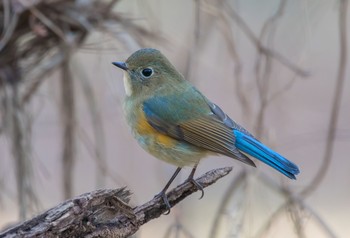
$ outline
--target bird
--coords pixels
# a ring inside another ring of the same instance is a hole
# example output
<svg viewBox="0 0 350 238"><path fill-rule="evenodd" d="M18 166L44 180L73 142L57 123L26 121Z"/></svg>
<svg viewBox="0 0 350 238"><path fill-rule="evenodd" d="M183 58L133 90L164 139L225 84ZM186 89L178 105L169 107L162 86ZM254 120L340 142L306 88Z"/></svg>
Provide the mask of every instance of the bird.
<svg viewBox="0 0 350 238"><path fill-rule="evenodd" d="M123 104L125 116L133 134L140 146L156 158L177 166L176 171L165 186L157 196L161 197L167 208L167 214L170 213L170 205L166 195L166 191L183 167L192 166L192 170L187 180L193 183L202 192L201 199L204 194L202 186L194 180L194 176L197 166L201 159L209 155L223 155L240 161L248 165L256 167L255 163L248 156L252 156L275 169L290 179L295 179L300 171L298 166L262 143L243 127L230 118L220 107L212 102L187 80L159 50L151 48L144 48L136 51L124 62L112 62L112 64L125 72L123 77L125 92L124 104Z"/></svg>

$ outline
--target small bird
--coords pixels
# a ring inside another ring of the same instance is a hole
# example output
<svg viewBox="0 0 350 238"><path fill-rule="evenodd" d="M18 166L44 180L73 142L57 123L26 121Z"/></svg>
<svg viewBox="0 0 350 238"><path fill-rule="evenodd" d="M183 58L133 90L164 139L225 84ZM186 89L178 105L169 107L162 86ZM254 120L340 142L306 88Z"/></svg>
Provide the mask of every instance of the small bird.
<svg viewBox="0 0 350 238"><path fill-rule="evenodd" d="M157 158L176 166L176 171L164 188L158 195L162 198L169 212L171 207L166 196L167 189L184 166L194 166L188 178L202 193L202 198L204 194L203 188L195 181L193 177L199 161L207 155L216 154L224 155L255 167L254 163L246 154L252 156L270 166L291 179L296 179L295 175L299 174L299 167L257 140L254 136L224 113L220 107L210 101L197 89L186 80L160 51L150 48L145 48L135 52L124 62L113 62L112 64L124 70L124 85L126 93L124 104L125 115L134 136L144 149Z"/></svg>

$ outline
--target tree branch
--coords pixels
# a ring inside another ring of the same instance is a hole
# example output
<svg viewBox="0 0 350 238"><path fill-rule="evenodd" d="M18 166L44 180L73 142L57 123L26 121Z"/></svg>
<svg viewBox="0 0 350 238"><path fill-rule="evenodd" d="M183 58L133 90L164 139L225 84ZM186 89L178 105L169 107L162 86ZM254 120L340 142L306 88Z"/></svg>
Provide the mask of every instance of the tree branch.
<svg viewBox="0 0 350 238"><path fill-rule="evenodd" d="M135 233L139 228L142 225L153 219L157 218L167 211L167 209L161 198L157 197L142 205L132 208L128 203L130 199L131 192L124 188L117 189L102 189L87 193L66 201L33 218L5 231L0 234L0 238L19 237L24 237L28 238L33 237L92 237L127 237ZM199 189L191 183L187 181L172 190L167 194L169 202L172 207ZM230 173L233 167L226 167L210 171L195 180L204 188L214 183L219 179Z"/></svg>

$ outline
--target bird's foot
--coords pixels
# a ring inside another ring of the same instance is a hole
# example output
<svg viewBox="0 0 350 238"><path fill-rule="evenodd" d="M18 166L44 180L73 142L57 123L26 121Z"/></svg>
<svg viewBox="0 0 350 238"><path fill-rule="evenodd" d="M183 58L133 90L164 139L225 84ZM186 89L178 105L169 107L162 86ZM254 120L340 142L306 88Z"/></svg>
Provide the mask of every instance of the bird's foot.
<svg viewBox="0 0 350 238"><path fill-rule="evenodd" d="M163 213L163 215L167 215L170 214L171 207L169 201L165 192L166 191L161 191L160 193L155 196L155 198L161 198L163 201L167 209L165 213Z"/></svg>
<svg viewBox="0 0 350 238"><path fill-rule="evenodd" d="M197 182L194 178L190 176L190 177L185 181L190 182L194 185L195 185L198 190L201 191L201 195L199 199L199 200L203 198L204 196L204 189L202 185Z"/></svg>

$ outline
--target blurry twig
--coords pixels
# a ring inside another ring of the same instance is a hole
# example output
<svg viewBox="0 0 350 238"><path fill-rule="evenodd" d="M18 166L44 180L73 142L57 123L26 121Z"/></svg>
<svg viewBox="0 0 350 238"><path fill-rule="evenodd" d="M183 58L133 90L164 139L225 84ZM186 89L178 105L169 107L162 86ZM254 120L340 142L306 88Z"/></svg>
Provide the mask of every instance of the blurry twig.
<svg viewBox="0 0 350 238"><path fill-rule="evenodd" d="M304 210L310 214L321 227L330 238L337 238L338 236L334 233L326 222L319 216L315 210L314 210L304 202L302 202L301 205L303 210Z"/></svg>
<svg viewBox="0 0 350 238"><path fill-rule="evenodd" d="M321 183L326 175L329 168L332 157L337 126L340 107L344 89L345 76L347 59L347 20L348 4L348 0L339 0L339 20L338 24L339 28L339 38L340 42L339 55L339 63L338 72L335 91L333 96L333 100L330 118L328 129L326 145L322 164L316 175L311 182L300 194L305 197L311 194Z"/></svg>
<svg viewBox="0 0 350 238"><path fill-rule="evenodd" d="M97 167L96 176L96 187L98 188L104 186L105 182L105 177L108 173L108 169L106 161L105 150L105 142L104 138L105 138L102 121L96 100L95 94L93 89L90 83L89 77L85 74L83 69L81 69L79 64L75 64L74 67L78 74L81 74L76 78L78 78L82 88L85 97L86 103L89 109L91 120L91 125L93 129L94 140L91 144L90 148L93 152L93 156L96 160L96 169Z"/></svg>
<svg viewBox="0 0 350 238"><path fill-rule="evenodd" d="M295 74L289 82L288 82L281 88L275 92L271 94L270 98L269 98L267 103L269 103L275 100L276 99L291 88L294 84L295 83L297 78L296 79Z"/></svg>
<svg viewBox="0 0 350 238"><path fill-rule="evenodd" d="M195 18L194 21L195 23L193 29L193 39L192 43L189 48L187 58L187 62L186 67L184 73L184 77L188 80L194 82L195 76L194 78L193 71L197 68L195 65L198 60L196 59L198 55L198 51L200 44L200 39L201 19L201 9L200 11L201 5L201 1L199 0L193 0L195 4L194 14Z"/></svg>
<svg viewBox="0 0 350 238"><path fill-rule="evenodd" d="M106 5L105 10L107 13L111 12L113 8L120 0L112 0Z"/></svg>
<svg viewBox="0 0 350 238"><path fill-rule="evenodd" d="M19 94L18 83L14 83L11 88L11 99L9 100L10 104L7 111L11 119L11 125L12 129L10 133L12 141L11 143L12 147L12 152L14 157L15 165L15 171L17 183L17 195L19 207L19 215L21 220L26 219L28 215L28 211L31 207L31 203L34 202L31 198L35 198L33 190L32 175L32 165L30 159L31 152L30 127L29 123L28 116L25 112L24 108L20 106L20 101Z"/></svg>
<svg viewBox="0 0 350 238"><path fill-rule="evenodd" d="M293 204L293 203L287 208L289 208L288 211L290 215L292 222L294 226L294 229L298 238L306 238L305 232L303 224L304 219L302 212L301 206L297 203L298 204Z"/></svg>
<svg viewBox="0 0 350 238"><path fill-rule="evenodd" d="M264 113L269 101L269 80L271 75L272 65L272 59L274 58L281 63L300 76L307 76L306 72L290 62L272 49L271 48L271 44L276 28L278 21L283 15L287 0L281 0L277 11L266 22L263 27L259 38L255 37L254 33L245 22L230 5L226 0L223 11L221 11L208 3L205 5L208 12L210 12L214 15L218 15L224 24L226 30L223 35L227 40L230 52L236 63L239 63L239 58L234 46L234 42L232 38L229 34L231 27L227 19L230 17L253 43L257 48L259 55L256 70L257 80L261 103L256 126L257 130L256 134L258 138L261 137L263 124ZM211 232L209 237L217 237L217 230L219 226L220 220L219 220L231 199L231 195L236 192L238 182L234 181L228 189L224 197L224 201L220 205L213 223ZM244 102L244 94L240 82L240 77L236 78L236 90L239 90L238 96L239 96L241 103ZM295 218L294 223L297 231L300 236L303 236L303 230L301 225L298 221L300 220ZM294 209L291 214L295 217L299 218L299 213ZM239 182L246 179L246 176L241 176ZM239 76L240 71L236 68L236 76ZM264 62L264 71L259 72ZM267 46L262 42L267 41ZM243 97L239 95L243 93Z"/></svg>
<svg viewBox="0 0 350 238"><path fill-rule="evenodd" d="M14 13L12 16L12 17L9 24L8 23L7 27L2 28L4 29L4 33L0 40L0 53L6 45L11 39L11 36L12 38L16 26L18 21L18 17L17 13ZM5 7L5 10L8 11L10 10L6 10L6 8ZM5 13L8 14L10 13ZM7 2L6 0L5 2Z"/></svg>
<svg viewBox="0 0 350 238"><path fill-rule="evenodd" d="M99 176L106 176L113 181L114 184L119 185L124 184L122 185L128 184L128 181L120 176L119 176L113 172L111 172L107 164L103 163L99 163L99 162L99 158L95 158L96 156L96 151L97 149L93 142L88 136L88 135L84 129L78 126L77 131L77 135L82 143L82 144L88 153L97 161L94 162L98 163L98 169L100 174L96 176L97 180ZM104 179L102 177L102 183L104 183ZM96 181L96 185L98 185L98 181Z"/></svg>
<svg viewBox="0 0 350 238"><path fill-rule="evenodd" d="M54 53L50 59L50 60L44 62L34 70L36 71L34 72L30 75L34 75L31 77L26 79L25 83L27 84L25 88L25 90L22 94L21 103L23 105L28 102L29 102L32 96L36 93L38 89L41 85L46 79L45 75L46 76L52 72L54 70L60 65L61 65L66 56L65 57L64 52L60 51Z"/></svg>
<svg viewBox="0 0 350 238"><path fill-rule="evenodd" d="M63 144L62 165L63 192L65 199L72 197L73 189L73 175L75 160L75 146L76 142L75 135L75 125L76 121L75 110L75 101L74 84L70 68L70 59L68 56L63 62L62 66L61 89L61 112L63 124L63 135L62 140ZM70 48L63 46L63 51L68 51Z"/></svg>
<svg viewBox="0 0 350 238"><path fill-rule="evenodd" d="M309 74L308 72L300 68L296 65L291 62L286 58L277 52L266 47L262 45L258 38L255 36L253 32L246 23L240 16L230 5L227 1L225 1L225 5L224 7L229 15L238 25L245 34L251 41L255 45L257 49L265 54L270 56L278 61L291 70L298 74L299 76L304 77L308 76Z"/></svg>
<svg viewBox="0 0 350 238"><path fill-rule="evenodd" d="M244 171L240 172L238 176L236 176L232 182L231 182L229 187L226 191L224 195L223 197L222 195L222 200L219 207L216 212L208 238L213 238L217 237L218 230L219 228L220 220L222 216L225 212L230 202L238 189L239 186L246 180L247 174L244 169Z"/></svg>
<svg viewBox="0 0 350 238"><path fill-rule="evenodd" d="M270 54L267 54L262 51L258 51L258 55L255 68L256 80L258 91L260 98L260 105L256 121L256 132L255 134L257 138L261 138L263 134L263 128L265 116L266 109L268 105L269 99L268 101L269 95L271 74L273 65L272 64L272 58ZM279 20L283 15L287 0L281 0L278 8L276 12L269 18L266 21L262 28L259 39L259 45L263 45L264 38L267 34L267 44L270 50L272 46L272 40L276 30L276 26ZM264 70L261 73L260 70L264 64Z"/></svg>
<svg viewBox="0 0 350 238"><path fill-rule="evenodd" d="M251 110L251 106L249 102L247 94L244 92L246 91L243 84L242 75L242 63L240 59L240 57L236 49L236 45L233 36L232 28L228 19L227 14L223 14L222 12L219 12L220 15L218 16L222 23L222 24L219 25L223 27L219 28L222 30L222 35L224 36L230 55L232 58L235 64L234 69L234 79L235 87L234 89L239 100L240 101L243 112L242 114L244 115L246 120L250 120Z"/></svg>
<svg viewBox="0 0 350 238"><path fill-rule="evenodd" d="M299 211L303 211L304 210L308 212L323 229L329 237L333 238L337 237L327 223L310 207L304 202L302 197L297 194L293 193L291 190L286 187L279 184L268 177L262 174L260 178L263 183L267 185L277 193L283 196L287 200L275 211L274 211L265 224L261 226L261 227L257 233L254 237L258 238L261 237L266 237L269 230L272 226L284 212L289 211L294 215ZM299 215L298 216L299 221L294 221L300 223L303 217ZM295 231L298 232L298 230Z"/></svg>
<svg viewBox="0 0 350 238"><path fill-rule="evenodd" d="M3 25L6 26L8 26L10 22L10 13L11 11L10 2L11 4L10 0L2 0L3 14ZM6 29L7 28L3 27L1 34L3 35L5 33Z"/></svg>
<svg viewBox="0 0 350 238"><path fill-rule="evenodd" d="M177 221L176 223L172 225L167 229L165 233L164 238L171 238L171 235L174 234L174 236L172 237L179 238L181 234L181 233L185 235L183 236L189 238L194 238L194 236L180 223L182 222Z"/></svg>
<svg viewBox="0 0 350 238"><path fill-rule="evenodd" d="M76 122L74 109L75 95L72 79L68 68L70 56L82 45L89 34L97 30L114 32L106 26L118 25L121 32L137 42L143 42L148 38L156 38L145 26L141 26L135 23L133 18L112 11L113 6L119 1L113 0L100 1L96 0L81 1L71 0L52 1L46 0L0 0L0 71L1 109L6 109L1 112L2 121L0 127L1 132L11 139L11 149L13 153L15 172L17 176L17 187L20 211L20 215L22 219L27 216L27 210L33 206L35 195L33 188L36 184L32 181L31 170L31 127L30 112L27 114L31 99L37 94L40 87L47 79L47 75L59 67L63 66L62 85L62 118L64 122L63 151L63 159L65 164L63 169L66 189L65 196L71 196L72 175L75 141L74 137ZM124 42L120 34L114 34L114 39L120 42ZM95 146L100 147L103 140L97 139ZM103 157L101 150L95 152ZM95 116L94 123L98 120ZM99 133L98 137L104 136Z"/></svg>
<svg viewBox="0 0 350 238"><path fill-rule="evenodd" d="M60 27L55 24L51 19L47 17L40 11L37 8L33 7L29 8L29 9L33 14L34 15L46 26L60 38L65 42L67 41L66 36L62 30L61 31Z"/></svg>
<svg viewBox="0 0 350 238"><path fill-rule="evenodd" d="M124 40L121 34L114 34L115 26L119 24L119 28L122 27L124 35L130 34L129 40L135 40L139 43L149 38L156 38L154 35L144 28L134 23L132 18L128 18L112 11L112 7L119 2L115 0L107 1L89 1L84 3L78 3L72 0L56 1L30 1L20 6L20 10L14 11L9 25L5 25L4 30L10 39L5 42L11 42L15 45L21 45L21 47L17 47L18 51L16 55L10 55L2 52L2 60L4 64L10 63L13 57L20 59L21 69L26 76L24 82L26 86L21 94L21 98L22 104L30 101L32 95L34 95L41 84L46 80L45 76L61 65L66 55L63 55L58 46L64 44L72 45L71 51L74 51L82 45L89 32L96 30L106 32L122 43ZM17 19L19 12L25 16L21 18L24 23L27 21L31 24L23 24L12 19ZM5 46L10 47L2 41L3 37L0 40L0 52ZM9 9L9 4L5 4L3 9ZM5 16L9 15L10 10L5 10ZM8 3L8 1L3 1L3 3ZM41 31L36 30L39 27Z"/></svg>
<svg viewBox="0 0 350 238"><path fill-rule="evenodd" d="M254 237L259 238L264 237L268 237L268 232L272 226L284 212L289 211L291 212L304 211L304 217L307 214L311 215L320 227L324 230L328 237L333 238L338 237L331 229L327 223L309 206L301 199L297 197L290 194L286 194L287 201L282 205L272 214L264 225L262 225L257 233ZM296 230L298 237L306 237L302 230ZM299 215L296 219L298 219L297 223L302 223L303 217Z"/></svg>

